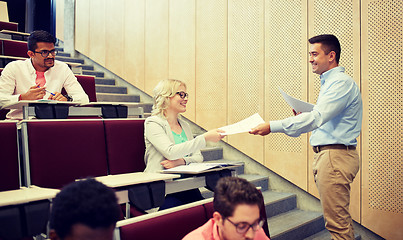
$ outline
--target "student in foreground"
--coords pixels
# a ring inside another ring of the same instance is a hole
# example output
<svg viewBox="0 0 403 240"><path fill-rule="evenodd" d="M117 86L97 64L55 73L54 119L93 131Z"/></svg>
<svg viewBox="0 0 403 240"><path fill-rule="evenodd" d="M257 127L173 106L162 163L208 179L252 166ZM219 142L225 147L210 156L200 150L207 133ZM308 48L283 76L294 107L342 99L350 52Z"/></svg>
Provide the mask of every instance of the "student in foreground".
<svg viewBox="0 0 403 240"><path fill-rule="evenodd" d="M50 231L49 235L51 240L112 240L114 230L120 214L120 210L115 193L114 191L103 184L93 179L78 181L72 183L65 187L57 194L52 206L50 221Z"/></svg>
<svg viewBox="0 0 403 240"><path fill-rule="evenodd" d="M144 132L146 150L144 158L146 166L145 172L155 172L194 162L201 162L204 160L199 149L206 148L206 141L217 142L221 140L224 136L220 135L221 130L211 130L194 138L190 128L189 124L180 118L180 114L186 112L188 96L186 84L179 80L167 79L159 82L153 91L154 97L154 103L151 117L148 117L145 121L145 134ZM203 199L198 188L186 191L167 195L163 206L161 206L160 210L196 201Z"/></svg>
<svg viewBox="0 0 403 240"><path fill-rule="evenodd" d="M214 194L214 198L213 202L215 211L212 218L207 223L195 230L185 236L182 240L268 240L270 239L266 236L262 227L265 220L267 219L261 219L260 212L260 206L262 206L263 198L261 194L253 184L244 179L235 177L223 177L218 182Z"/></svg>

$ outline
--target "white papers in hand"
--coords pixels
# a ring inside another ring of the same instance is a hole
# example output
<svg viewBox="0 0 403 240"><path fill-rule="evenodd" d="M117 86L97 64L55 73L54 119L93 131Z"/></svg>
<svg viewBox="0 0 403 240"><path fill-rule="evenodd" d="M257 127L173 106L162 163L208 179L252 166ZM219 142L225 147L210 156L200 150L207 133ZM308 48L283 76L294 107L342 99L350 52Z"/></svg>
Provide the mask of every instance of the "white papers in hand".
<svg viewBox="0 0 403 240"><path fill-rule="evenodd" d="M280 88L279 89L284 99L297 113L300 112L309 112L313 110L314 105L310 103L302 101L291 96L286 93Z"/></svg>
<svg viewBox="0 0 403 240"><path fill-rule="evenodd" d="M260 124L265 122L262 118L258 113L255 113L255 114L245 119L231 125L228 125L220 128L218 129L222 130L226 132L221 134L223 135L229 135L247 132L251 131L251 129L259 125Z"/></svg>

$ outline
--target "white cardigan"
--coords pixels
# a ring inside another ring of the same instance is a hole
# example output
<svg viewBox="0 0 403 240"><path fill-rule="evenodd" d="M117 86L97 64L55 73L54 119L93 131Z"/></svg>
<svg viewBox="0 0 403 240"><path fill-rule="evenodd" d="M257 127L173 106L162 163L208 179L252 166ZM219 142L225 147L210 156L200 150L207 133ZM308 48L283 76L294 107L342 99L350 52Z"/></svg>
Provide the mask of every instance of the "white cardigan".
<svg viewBox="0 0 403 240"><path fill-rule="evenodd" d="M187 164L194 162L202 162L203 160L200 150L201 149L206 147L206 142L203 135L198 136L194 139L189 124L180 119L178 120L188 139L188 141L179 144L175 144L172 131L167 120L159 116L151 116L146 119L144 124L145 124L144 136L146 149L144 159L146 166L145 172L158 172L164 169L160 163L160 162L166 159L173 160L184 158Z"/></svg>

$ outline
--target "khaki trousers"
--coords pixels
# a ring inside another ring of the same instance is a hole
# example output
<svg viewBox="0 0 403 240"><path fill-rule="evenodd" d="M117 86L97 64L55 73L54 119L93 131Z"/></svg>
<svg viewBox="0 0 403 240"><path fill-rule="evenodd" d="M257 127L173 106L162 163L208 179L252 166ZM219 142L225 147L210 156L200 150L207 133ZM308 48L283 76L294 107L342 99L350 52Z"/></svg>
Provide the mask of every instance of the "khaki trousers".
<svg viewBox="0 0 403 240"><path fill-rule="evenodd" d="M345 239L352 240L354 239L352 220L349 210L350 198L350 185L355 177L359 169L359 157L356 150L338 149L327 149L314 154L313 172L315 181L318 188L325 221L325 226L331 234L333 240Z"/></svg>

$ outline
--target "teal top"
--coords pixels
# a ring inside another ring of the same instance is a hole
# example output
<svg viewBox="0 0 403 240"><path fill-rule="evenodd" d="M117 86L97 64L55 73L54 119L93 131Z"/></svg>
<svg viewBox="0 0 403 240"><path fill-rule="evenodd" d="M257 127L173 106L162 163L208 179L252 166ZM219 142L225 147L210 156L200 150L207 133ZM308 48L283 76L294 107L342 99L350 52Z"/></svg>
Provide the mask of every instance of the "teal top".
<svg viewBox="0 0 403 240"><path fill-rule="evenodd" d="M174 138L175 144L178 144L183 143L187 141L188 141L187 137L184 130L183 131L183 127L182 130L181 134L178 134L173 131L172 132Z"/></svg>

